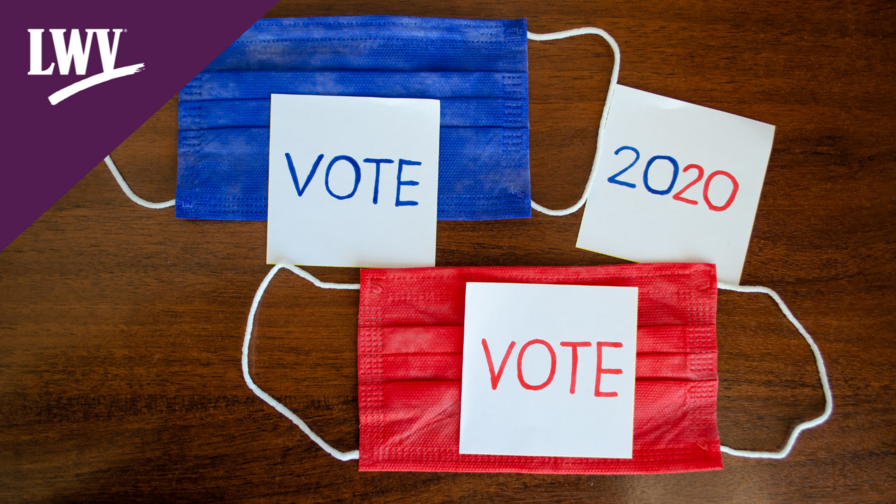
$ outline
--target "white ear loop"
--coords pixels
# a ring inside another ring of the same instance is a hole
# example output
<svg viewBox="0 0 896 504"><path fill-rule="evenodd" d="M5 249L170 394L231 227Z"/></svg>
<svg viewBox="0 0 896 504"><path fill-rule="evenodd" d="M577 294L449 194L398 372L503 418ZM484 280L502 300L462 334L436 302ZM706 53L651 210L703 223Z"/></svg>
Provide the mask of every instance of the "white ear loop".
<svg viewBox="0 0 896 504"><path fill-rule="evenodd" d="M719 282L717 287L720 289L746 293L764 293L772 297L787 318L801 334L809 345L814 355L825 399L825 408L822 415L814 419L800 423L792 431L784 448L777 452L753 451L735 449L725 446L721 446L721 451L731 455L750 458L783 459L789 455L797 439L802 431L821 425L831 417L833 409L833 400L825 365L819 349L813 339L792 313L776 292L766 287L758 286L746 286L732 285Z"/></svg>
<svg viewBox="0 0 896 504"><path fill-rule="evenodd" d="M175 200L173 199L168 201L156 203L145 200L135 194L123 178L109 155L105 157L105 162L107 166L123 191L131 200L140 205L152 209L160 209L170 207L175 205Z"/></svg>
<svg viewBox="0 0 896 504"><path fill-rule="evenodd" d="M244 380L248 386L256 395L294 423L314 442L333 457L341 461L358 460L360 451L354 450L345 453L335 449L313 432L302 419L255 384L250 375L248 363L248 355L255 315L261 299L270 281L281 268L285 268L313 283L318 287L328 289L347 289L360 290L360 284L346 284L323 282L302 269L290 264L277 264L269 271L256 292L249 312L242 352L242 368Z"/></svg>
<svg viewBox="0 0 896 504"><path fill-rule="evenodd" d="M614 52L614 63L607 95L599 126L596 149L591 171L583 193L577 203L565 209L557 210L552 210L544 207L534 201L531 202L531 207L540 212L553 216L563 216L576 212L585 204L595 179L599 157L601 152L602 141L606 128L606 124L618 79L620 60L620 50L615 40L606 31L593 27L584 27L565 31L543 34L528 32L528 40L540 41L555 40L579 35L590 34L602 36L609 44Z"/></svg>

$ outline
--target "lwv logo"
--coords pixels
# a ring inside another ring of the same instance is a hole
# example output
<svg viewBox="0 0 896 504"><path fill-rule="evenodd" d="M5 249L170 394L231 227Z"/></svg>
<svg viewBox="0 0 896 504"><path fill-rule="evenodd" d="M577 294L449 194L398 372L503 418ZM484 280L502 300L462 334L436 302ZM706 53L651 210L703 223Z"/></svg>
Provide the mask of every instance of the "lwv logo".
<svg viewBox="0 0 896 504"><path fill-rule="evenodd" d="M42 46L44 29L28 29L30 36L30 69L27 75L52 75L58 61L58 70L60 75L68 75L73 63L76 75L85 75L92 44L95 35L103 69L102 73L85 78L54 93L48 97L52 106L74 94L109 80L134 74L144 69L143 63L115 69L115 62L121 34L126 30L113 28L113 39L110 45L109 29L86 29L86 39L83 43L79 29L71 29L68 46L66 46L64 36L67 29L50 29L57 62L50 63L48 67L43 66Z"/></svg>

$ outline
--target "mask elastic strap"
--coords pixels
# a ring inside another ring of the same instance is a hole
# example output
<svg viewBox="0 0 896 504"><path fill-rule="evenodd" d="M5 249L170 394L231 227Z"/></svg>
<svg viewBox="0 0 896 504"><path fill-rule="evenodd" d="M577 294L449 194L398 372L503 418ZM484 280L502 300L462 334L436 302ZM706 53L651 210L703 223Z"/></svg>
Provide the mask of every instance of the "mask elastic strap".
<svg viewBox="0 0 896 504"><path fill-rule="evenodd" d="M105 162L107 166L123 191L133 202L150 209L158 209L167 208L175 205L175 200L173 199L168 201L156 203L145 200L136 195L131 189L122 176L109 155L105 157Z"/></svg>
<svg viewBox="0 0 896 504"><path fill-rule="evenodd" d="M730 455L751 458L783 459L789 455L798 437L802 431L821 425L831 417L833 408L833 400L825 365L821 353L814 340L792 313L777 293L767 287L757 286L746 286L732 285L719 282L718 289L747 293L764 293L772 297L787 318L801 334L809 345L814 355L825 399L825 409L822 415L814 419L800 423L793 429L785 446L781 451L775 452L753 451L735 449L725 446L721 446L721 451Z"/></svg>
<svg viewBox="0 0 896 504"><path fill-rule="evenodd" d="M587 199L595 179L599 157L601 152L602 141L609 112L617 84L620 62L620 50L615 40L606 31L593 27L584 27L559 32L540 34L528 32L528 40L543 41L562 39L569 37L587 34L600 35L610 44L614 54L614 63L607 95L601 118L598 132L596 149L591 171L583 193L578 202L569 208L558 210L552 210L544 207L534 201L531 202L531 207L538 211L551 216L564 216L575 212L583 206Z"/></svg>
<svg viewBox="0 0 896 504"><path fill-rule="evenodd" d="M257 290L253 300L248 318L242 352L242 368L244 380L248 386L256 395L294 423L314 442L333 457L341 461L358 460L360 451L354 450L345 453L337 450L331 446L310 429L304 421L285 406L272 397L255 384L250 375L248 361L248 355L255 315L263 294L274 275L282 268L287 269L311 282L318 287L328 289L337 289L360 290L360 284L347 284L323 282L302 269L290 264L277 264L268 273Z"/></svg>

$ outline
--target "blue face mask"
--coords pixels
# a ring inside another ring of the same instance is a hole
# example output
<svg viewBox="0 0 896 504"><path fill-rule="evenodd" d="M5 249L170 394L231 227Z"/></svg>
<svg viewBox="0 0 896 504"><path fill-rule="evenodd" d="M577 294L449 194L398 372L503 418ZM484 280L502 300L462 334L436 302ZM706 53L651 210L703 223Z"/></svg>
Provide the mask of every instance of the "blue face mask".
<svg viewBox="0 0 896 504"><path fill-rule="evenodd" d="M224 220L266 220L267 208L270 97L271 93L440 99L441 105L438 218L442 220L482 220L530 217L527 40L526 20L478 20L369 16L357 17L261 19L181 91L179 98L178 176L176 203L176 217Z"/></svg>

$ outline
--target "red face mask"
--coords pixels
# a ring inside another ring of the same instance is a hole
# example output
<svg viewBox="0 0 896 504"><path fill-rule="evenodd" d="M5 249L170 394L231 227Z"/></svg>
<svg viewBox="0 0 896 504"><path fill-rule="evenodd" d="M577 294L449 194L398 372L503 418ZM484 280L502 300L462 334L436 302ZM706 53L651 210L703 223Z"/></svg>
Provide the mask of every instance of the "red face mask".
<svg viewBox="0 0 896 504"><path fill-rule="evenodd" d="M586 267L488 267L361 270L358 350L360 450L345 453L335 450L310 431L303 421L255 385L248 373L248 350L255 310L268 282L280 267L285 267L322 287L352 289L360 286L324 283L293 266L275 266L261 285L251 308L243 351L243 369L246 382L255 393L293 421L325 450L340 460L359 459L359 471L514 472L556 474L648 474L722 469L721 452L764 458L784 458L801 430L820 424L830 416L832 404L821 357L809 336L787 312L814 349L827 402L825 415L797 427L782 452L743 452L721 446L716 424L716 399L718 387L715 322L717 295L715 266L706 264L637 264L631 265ZM633 451L632 459L475 455L459 454L460 417L465 286L469 282L533 283L639 287ZM732 288L753 293L756 288ZM772 293L784 310L783 302Z"/></svg>

